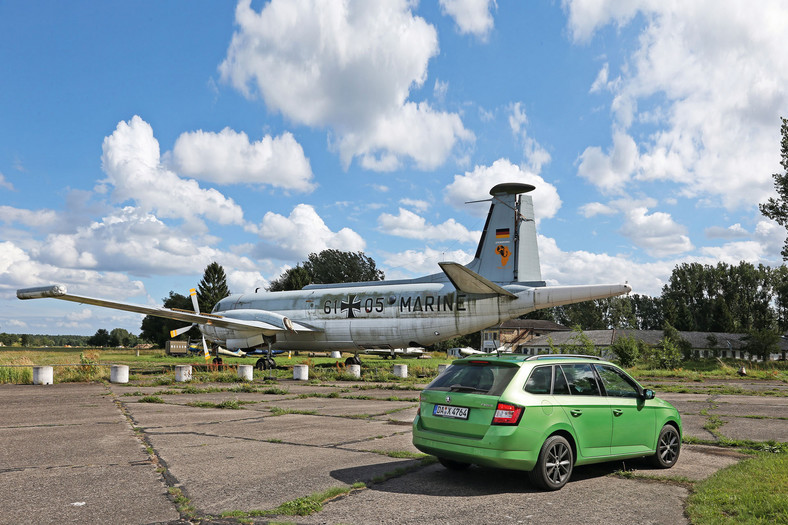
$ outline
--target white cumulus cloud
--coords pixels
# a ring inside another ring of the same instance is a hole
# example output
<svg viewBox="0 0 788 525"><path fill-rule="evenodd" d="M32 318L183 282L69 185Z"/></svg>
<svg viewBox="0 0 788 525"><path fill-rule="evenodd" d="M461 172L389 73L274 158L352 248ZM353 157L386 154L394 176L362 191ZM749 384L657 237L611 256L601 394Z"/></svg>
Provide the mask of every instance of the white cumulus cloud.
<svg viewBox="0 0 788 525"><path fill-rule="evenodd" d="M160 217L190 220L199 217L205 217L221 224L243 224L243 210L233 201L214 189L202 189L194 179L183 179L162 165L158 141L154 137L152 127L138 116L134 116L129 122L121 121L112 135L105 138L103 143L102 167L107 176L107 181L113 186L112 197L117 203L132 200L143 210L156 212Z"/></svg>
<svg viewBox="0 0 788 525"><path fill-rule="evenodd" d="M494 24L491 8L497 7L495 0L440 0L440 5L443 13L453 18L461 34L472 34L485 42L489 34L492 31Z"/></svg>
<svg viewBox="0 0 788 525"><path fill-rule="evenodd" d="M280 258L304 258L311 253L317 253L326 249L336 249L344 251L363 251L365 247L365 241L356 232L348 228L343 228L336 232L332 232L312 206L305 204L299 204L292 211L288 217L272 212L267 212L261 222L258 232L261 238L288 252Z"/></svg>
<svg viewBox="0 0 788 525"><path fill-rule="evenodd" d="M536 219L537 223L543 219L553 217L561 207L561 200L555 187L533 172L525 170L506 159L498 159L490 166L476 166L473 171L467 172L463 175L455 175L453 182L446 187L445 201L455 207L460 208L464 206L467 211L478 216L484 216L489 209L481 204L465 206L464 202L483 199L489 197L489 191L493 186L503 183L525 183L534 185L536 189L530 193L533 197Z"/></svg>
<svg viewBox="0 0 788 525"><path fill-rule="evenodd" d="M737 0L698 0L690 2L587 0L565 0L563 4L569 15L569 28L576 42L587 42L599 30L610 23L621 27L631 23L642 23L636 49L625 57L619 73L606 72L595 81L591 89L600 89L609 73L617 79L605 85L614 96L611 108L616 121L613 125L613 145L606 153L598 146L589 147L582 155L578 173L607 192L619 191L622 186L638 181L666 181L679 185L682 194L690 198L705 197L729 209L751 206L765 200L772 192L771 174L779 170L779 116L788 113L788 61L784 36L788 31L788 11L781 0L764 0L755 7ZM647 133L640 132L641 124L648 126ZM635 146L634 136L643 136Z"/></svg>
<svg viewBox="0 0 788 525"><path fill-rule="evenodd" d="M384 171L396 169L403 158L411 158L419 168L430 169L443 163L457 142L474 140L473 134L465 129L457 114L435 111L427 104L407 101L412 87L421 87L426 80L428 61L439 52L435 27L411 12L412 3L405 0L326 2L315 0L300 2L273 0L256 12L249 0L240 0L236 9L236 29L225 59L219 67L221 78L250 98L261 97L268 107L298 124L333 130L332 141L346 166L359 155L365 168Z"/></svg>
<svg viewBox="0 0 788 525"><path fill-rule="evenodd" d="M177 139L172 151L173 168L178 172L202 180L223 184L263 184L290 190L306 192L314 189L313 175L309 161L305 156L301 146L290 133L286 132L277 137L265 136L259 141L250 142L246 133L226 128L218 133L199 131L184 133Z"/></svg>
<svg viewBox="0 0 788 525"><path fill-rule="evenodd" d="M379 230L392 235L408 238L427 240L456 240L462 242L478 242L481 235L481 231L471 231L453 219L449 219L443 223L436 225L430 224L422 217L406 209L399 208L399 215L384 213L378 217Z"/></svg>

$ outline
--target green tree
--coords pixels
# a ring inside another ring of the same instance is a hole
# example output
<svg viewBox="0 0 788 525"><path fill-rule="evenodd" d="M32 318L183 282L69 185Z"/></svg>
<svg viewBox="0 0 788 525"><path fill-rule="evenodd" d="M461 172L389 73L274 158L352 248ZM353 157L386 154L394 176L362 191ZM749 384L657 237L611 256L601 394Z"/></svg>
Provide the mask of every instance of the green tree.
<svg viewBox="0 0 788 525"><path fill-rule="evenodd" d="M609 349L615 354L620 365L627 368L633 366L637 361L640 355L640 350L638 342L635 338L625 336L621 337L617 337Z"/></svg>
<svg viewBox="0 0 788 525"><path fill-rule="evenodd" d="M295 266L297 267L290 268L276 279L272 280L268 289L270 291L300 290L311 283L311 277L307 271L300 265Z"/></svg>
<svg viewBox="0 0 788 525"><path fill-rule="evenodd" d="M605 318L604 311L598 299L593 301L587 301L556 307L556 316L559 323L565 326L578 326L585 330L603 330L608 328Z"/></svg>
<svg viewBox="0 0 788 525"><path fill-rule="evenodd" d="M712 331L745 332L752 330L771 329L775 323L775 312L771 304L773 300L771 270L763 265L757 266L743 261L735 266L723 262L713 266L696 263L678 265L674 269L668 282L662 290L663 319L681 331Z"/></svg>
<svg viewBox="0 0 788 525"><path fill-rule="evenodd" d="M126 330L121 328L115 328L109 332L109 339L108 346L113 347L121 346L126 347L134 346L137 341L137 337Z"/></svg>
<svg viewBox="0 0 788 525"><path fill-rule="evenodd" d="M767 202L759 205L760 210L763 215L773 220L782 226L788 228L788 119L781 117L781 163L784 173L776 173L772 175L775 189L779 198L769 198ZM787 237L781 253L784 260L788 260L788 237Z"/></svg>
<svg viewBox="0 0 788 525"><path fill-rule="evenodd" d="M216 262L213 262L205 268L203 277L200 282L197 289L197 295L199 307L201 312L211 312L216 303L230 294L226 280L226 275L223 267Z"/></svg>
<svg viewBox="0 0 788 525"><path fill-rule="evenodd" d="M662 308L662 299L644 295L634 294L629 297L631 301L636 321L636 328L642 330L656 330L661 329L665 321Z"/></svg>
<svg viewBox="0 0 788 525"><path fill-rule="evenodd" d="M322 251L318 254L312 253L308 256L308 260L303 263L303 267L311 277L311 282L318 284L373 281L379 281L384 279L384 273L376 267L375 261L362 252L345 252L333 249Z"/></svg>
<svg viewBox="0 0 788 525"><path fill-rule="evenodd" d="M788 331L788 266L782 265L770 271L770 282L772 290L772 294L774 303L775 317L778 329L782 332Z"/></svg>
<svg viewBox="0 0 788 525"><path fill-rule="evenodd" d="M268 291L297 290L311 283L322 284L374 281L384 280L384 273L377 269L375 261L361 252L345 252L333 249L322 250L319 254L311 253L306 261L286 271L271 283Z"/></svg>
<svg viewBox="0 0 788 525"><path fill-rule="evenodd" d="M87 344L90 346L101 347L105 347L109 346L110 336L109 332L105 329L97 329L96 333L87 340Z"/></svg>
<svg viewBox="0 0 788 525"><path fill-rule="evenodd" d="M780 340L780 334L770 330L753 330L744 337L745 345L744 350L751 355L765 361L769 359L770 354L780 352L779 344Z"/></svg>

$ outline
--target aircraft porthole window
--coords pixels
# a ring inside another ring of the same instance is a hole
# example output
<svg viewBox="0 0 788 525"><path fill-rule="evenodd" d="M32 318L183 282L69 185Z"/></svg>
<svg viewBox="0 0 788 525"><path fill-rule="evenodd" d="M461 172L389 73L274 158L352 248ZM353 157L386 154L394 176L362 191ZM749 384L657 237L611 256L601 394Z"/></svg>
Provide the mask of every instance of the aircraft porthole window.
<svg viewBox="0 0 788 525"><path fill-rule="evenodd" d="M396 296L392 295L391 294L388 298L388 304L391 305L395 304L396 302Z"/></svg>

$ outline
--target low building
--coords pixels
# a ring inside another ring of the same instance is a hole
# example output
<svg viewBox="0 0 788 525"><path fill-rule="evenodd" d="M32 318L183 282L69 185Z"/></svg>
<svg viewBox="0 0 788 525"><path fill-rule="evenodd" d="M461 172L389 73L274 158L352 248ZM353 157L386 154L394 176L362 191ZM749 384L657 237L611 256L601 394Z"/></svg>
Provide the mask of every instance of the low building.
<svg viewBox="0 0 788 525"><path fill-rule="evenodd" d="M751 357L745 350L747 343L745 334L710 332L688 332L678 332L681 338L689 343L693 357L700 358L712 358L717 357L726 358L747 359ZM658 346L665 333L660 330L625 330L590 330L582 332L583 336L594 345L597 354L607 356L609 347L618 339L624 337L630 337L643 342L651 346ZM520 345L519 352L531 355L549 353L554 349L576 347L580 348L581 342L578 331L561 331L547 334L532 339ZM769 359L774 360L784 359L788 350L788 340L784 336L780 341L780 352L771 354Z"/></svg>
<svg viewBox="0 0 788 525"><path fill-rule="evenodd" d="M494 351L503 345L516 350L523 344L541 336L557 332L570 331L570 329L562 325L550 321L526 319L513 319L481 331L482 351Z"/></svg>

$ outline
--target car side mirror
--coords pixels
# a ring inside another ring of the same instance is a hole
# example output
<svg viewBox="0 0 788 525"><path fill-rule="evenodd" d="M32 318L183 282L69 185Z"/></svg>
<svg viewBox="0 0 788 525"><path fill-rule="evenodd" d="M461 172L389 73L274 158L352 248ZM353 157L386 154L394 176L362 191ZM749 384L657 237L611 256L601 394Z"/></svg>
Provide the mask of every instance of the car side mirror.
<svg viewBox="0 0 788 525"><path fill-rule="evenodd" d="M654 399L655 395L654 391L650 389L646 389L642 391L641 396L644 400Z"/></svg>

